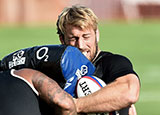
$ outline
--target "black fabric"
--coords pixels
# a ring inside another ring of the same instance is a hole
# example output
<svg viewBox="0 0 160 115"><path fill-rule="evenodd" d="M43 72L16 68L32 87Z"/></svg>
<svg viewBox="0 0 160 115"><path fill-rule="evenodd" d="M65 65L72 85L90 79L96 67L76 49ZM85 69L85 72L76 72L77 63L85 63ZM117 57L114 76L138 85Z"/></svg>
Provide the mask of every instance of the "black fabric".
<svg viewBox="0 0 160 115"><path fill-rule="evenodd" d="M0 72L0 115L41 115L39 108L39 106L38 97L36 95L29 86L28 84L27 84L23 81L18 78L13 77L9 72L10 71L6 71L4 72Z"/></svg>
<svg viewBox="0 0 160 115"><path fill-rule="evenodd" d="M97 58L94 60L93 64L95 65L96 69L94 75L100 78L107 84L108 84L114 81L115 79L124 75L130 74L130 73L134 74L138 76L133 69L132 65L128 58L125 57L117 54L113 54L109 52L107 52L101 51ZM126 108L124 108L116 112L120 113L118 114L120 115L128 115L128 113L129 107ZM114 112L113 112L114 114L116 113Z"/></svg>
<svg viewBox="0 0 160 115"><path fill-rule="evenodd" d="M13 69L30 68L41 71L42 72L48 76L53 79L63 88L66 82L62 74L62 71L60 67L61 56L62 56L64 52L67 47L66 45L47 45L43 46L37 46L29 48L19 50L8 55L2 59L0 66L1 70L6 71L4 70ZM42 114L43 115L49 115L54 114L54 110L46 102L41 99L39 99L39 107ZM27 114L28 115L33 115L31 114ZM25 115L25 114L21 114L21 115ZM29 100L28 102L30 102ZM45 61L46 60L48 61Z"/></svg>
<svg viewBox="0 0 160 115"><path fill-rule="evenodd" d="M1 67L3 71L10 69L17 69L26 68L30 68L38 70L42 72L48 76L56 81L63 89L66 82L66 81L63 76L62 71L60 65L61 58L63 54L67 47L66 45L47 45L43 46L37 46L29 48L19 50L8 55L2 59L0 68ZM39 100L39 105L42 115L54 115L55 111L51 106L47 104L44 100L40 99ZM22 63L23 61L24 63L24 64ZM21 115L23 115L22 113ZM30 115L29 113L28 115ZM46 60L48 61L45 61Z"/></svg>
<svg viewBox="0 0 160 115"><path fill-rule="evenodd" d="M63 76L62 71L60 65L61 57L63 54L67 46L65 45L47 45L43 46L37 46L29 48L19 50L8 55L2 59L0 67L3 70L13 69L30 68L38 70L45 74L56 81L59 85L63 88L66 81L65 80Z"/></svg>
<svg viewBox="0 0 160 115"><path fill-rule="evenodd" d="M134 72L133 67L130 61L125 57L117 54L113 54L109 52L106 52L102 51L98 56L93 63L95 65L96 69L94 73L94 75L100 78L107 84L112 82L117 78L127 74L132 73L138 75Z"/></svg>

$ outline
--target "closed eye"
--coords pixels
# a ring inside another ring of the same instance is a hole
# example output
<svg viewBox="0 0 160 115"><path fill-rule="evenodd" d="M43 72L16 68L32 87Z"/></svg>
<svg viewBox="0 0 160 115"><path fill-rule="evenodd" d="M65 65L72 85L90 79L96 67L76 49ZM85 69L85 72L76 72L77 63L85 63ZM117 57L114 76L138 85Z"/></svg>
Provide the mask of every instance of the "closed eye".
<svg viewBox="0 0 160 115"><path fill-rule="evenodd" d="M84 35L83 38L86 39L90 38L90 35L88 34L86 35Z"/></svg>
<svg viewBox="0 0 160 115"><path fill-rule="evenodd" d="M67 40L72 41L77 41L78 39L79 38L74 36L72 37L71 37Z"/></svg>

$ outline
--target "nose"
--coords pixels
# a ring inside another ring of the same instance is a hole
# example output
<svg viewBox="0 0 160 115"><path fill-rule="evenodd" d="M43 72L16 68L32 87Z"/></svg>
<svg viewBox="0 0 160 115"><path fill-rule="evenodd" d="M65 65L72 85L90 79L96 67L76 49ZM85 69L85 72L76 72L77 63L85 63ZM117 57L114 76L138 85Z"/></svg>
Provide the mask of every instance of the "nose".
<svg viewBox="0 0 160 115"><path fill-rule="evenodd" d="M80 37L77 41L77 47L82 50L83 49L85 48L85 41L81 38Z"/></svg>

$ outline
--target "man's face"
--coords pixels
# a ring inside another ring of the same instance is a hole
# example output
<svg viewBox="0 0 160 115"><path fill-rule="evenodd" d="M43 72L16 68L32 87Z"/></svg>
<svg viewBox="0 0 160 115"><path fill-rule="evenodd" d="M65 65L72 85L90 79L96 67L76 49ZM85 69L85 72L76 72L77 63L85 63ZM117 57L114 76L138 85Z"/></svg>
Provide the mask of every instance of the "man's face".
<svg viewBox="0 0 160 115"><path fill-rule="evenodd" d="M80 27L70 26L72 25L67 25L66 27L66 31L64 36L64 40L62 41L61 39L61 43L64 44L74 46L78 48L79 48L80 52L81 51L91 62L95 56L97 52L97 43L95 31L91 28L83 29L83 31Z"/></svg>

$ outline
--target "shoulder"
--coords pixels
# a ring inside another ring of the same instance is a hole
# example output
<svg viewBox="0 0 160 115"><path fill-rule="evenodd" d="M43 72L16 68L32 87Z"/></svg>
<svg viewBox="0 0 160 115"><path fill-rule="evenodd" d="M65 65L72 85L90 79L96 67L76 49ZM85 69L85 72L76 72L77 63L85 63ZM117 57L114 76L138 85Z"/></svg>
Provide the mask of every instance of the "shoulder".
<svg viewBox="0 0 160 115"><path fill-rule="evenodd" d="M131 73L137 75L133 68L132 64L128 58L122 55L116 54L115 54L108 52L101 51L99 55L97 57L93 63L94 64L96 68L95 75L100 77L101 78L107 83L108 83L112 81L121 76L123 76Z"/></svg>
<svg viewBox="0 0 160 115"><path fill-rule="evenodd" d="M110 78L115 78L119 76L122 76L127 74L132 73L136 74L133 69L133 66L130 60L126 57L122 55L110 53L111 52L106 52L102 51L97 58L97 59L94 64L95 64L96 68L101 68L103 71L103 73L108 74L110 75L107 75L112 77Z"/></svg>
<svg viewBox="0 0 160 115"><path fill-rule="evenodd" d="M99 55L97 57L93 63L101 62L105 64L113 64L111 65L116 64L116 65L119 64L117 65L123 64L127 64L125 63L131 64L130 60L125 56L118 54L114 54L110 52L102 51L101 51Z"/></svg>

